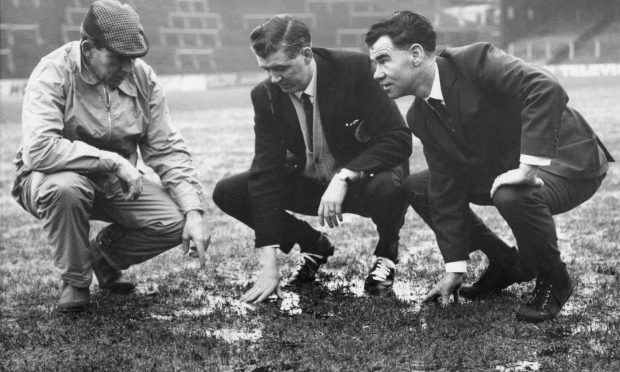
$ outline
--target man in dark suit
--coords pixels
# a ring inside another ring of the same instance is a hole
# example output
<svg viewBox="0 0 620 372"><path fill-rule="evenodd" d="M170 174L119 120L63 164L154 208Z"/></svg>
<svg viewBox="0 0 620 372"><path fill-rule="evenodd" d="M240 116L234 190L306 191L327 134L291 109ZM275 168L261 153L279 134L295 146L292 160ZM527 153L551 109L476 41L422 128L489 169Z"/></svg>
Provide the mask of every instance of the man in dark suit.
<svg viewBox="0 0 620 372"><path fill-rule="evenodd" d="M370 59L361 53L312 48L308 26L288 15L277 15L269 19L252 31L250 38L259 65L270 77L255 87L251 93L255 116L255 156L249 171L220 180L214 190L213 199L222 210L254 229L261 269L254 287L242 297L243 301L260 302L273 293L280 294L276 254L278 248L287 254L298 243L302 254L302 260L289 281L292 286L314 281L317 270L334 253L334 247L325 235L285 211L318 216L321 226L337 227L342 220L342 213L348 212L371 218L377 227L379 238L374 254L376 259L365 282L365 290L370 294L386 294L391 290L398 256L399 233L407 207L402 187L411 151L411 134L397 108L373 78Z"/></svg>
<svg viewBox="0 0 620 372"><path fill-rule="evenodd" d="M572 292L573 285L559 253L553 215L570 210L590 198L600 186L612 159L593 131L579 113L567 106L568 97L556 79L545 71L507 54L487 43L479 43L435 53L436 34L426 18L408 11L400 11L371 27L366 36L371 57L376 63L375 78L392 98L408 95L417 97L406 116L411 129L422 143L429 169L409 176L405 185L411 205L434 231L446 265L446 275L426 296L425 301L440 299L446 304L451 294L456 294L467 271L469 252L480 249L489 257L489 265L485 273L471 286L461 288L462 296L475 298L507 287L511 284L536 278L536 286L530 300L517 310L517 319L539 321L556 317ZM484 205L494 205L512 230L519 249L511 248L488 229L469 207L469 202Z"/></svg>

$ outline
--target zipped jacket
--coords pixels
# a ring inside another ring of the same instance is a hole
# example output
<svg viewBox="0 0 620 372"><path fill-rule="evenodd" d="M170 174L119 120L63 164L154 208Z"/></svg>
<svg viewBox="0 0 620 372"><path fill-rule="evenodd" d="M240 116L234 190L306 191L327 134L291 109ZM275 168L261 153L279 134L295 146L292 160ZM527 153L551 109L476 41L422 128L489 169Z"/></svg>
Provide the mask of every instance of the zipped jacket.
<svg viewBox="0 0 620 372"><path fill-rule="evenodd" d="M170 123L169 112L162 87L151 67L139 58L134 60L132 73L116 88L111 88L98 80L82 63L80 41L75 41L64 45L43 58L33 71L26 86L22 114L22 140L16 156L17 173L13 193L17 198L23 179L32 171L47 173L71 171L86 175L94 181L99 190L109 197L121 192L121 185L114 172L117 156L121 155L136 165L139 152L145 164L151 167L160 178L163 185L184 213L194 209L202 212L203 189L199 182L184 140L179 133Z"/></svg>

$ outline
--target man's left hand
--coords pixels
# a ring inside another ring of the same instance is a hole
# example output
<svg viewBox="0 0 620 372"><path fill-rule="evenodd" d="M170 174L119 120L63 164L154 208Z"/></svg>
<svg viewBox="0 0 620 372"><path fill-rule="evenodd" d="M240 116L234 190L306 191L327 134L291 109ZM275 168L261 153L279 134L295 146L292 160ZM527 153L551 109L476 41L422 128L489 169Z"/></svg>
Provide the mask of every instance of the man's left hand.
<svg viewBox="0 0 620 372"><path fill-rule="evenodd" d="M342 168L332 179L325 192L320 202L317 214L318 214L320 225L323 227L326 221L328 225L331 228L337 227L343 220L342 215L342 206L348 190L349 183L359 181L362 177L362 171L354 171L344 168Z"/></svg>
<svg viewBox="0 0 620 372"><path fill-rule="evenodd" d="M432 301L436 301L437 299L441 298L442 305L448 305L450 302L450 295L454 294L454 299L455 303L458 303L458 290L461 286L465 277L465 273L450 272L445 275L434 287L434 288L430 290L423 300L424 303L428 303Z"/></svg>
<svg viewBox="0 0 620 372"><path fill-rule="evenodd" d="M348 188L348 184L336 176L334 176L331 181L321 199L318 209L319 222L322 227L326 224L331 228L337 227L343 220L342 213L342 204L345 198Z"/></svg>
<svg viewBox="0 0 620 372"><path fill-rule="evenodd" d="M543 180L537 177L537 173L538 167L536 166L521 163L519 168L511 170L500 175L495 179L490 192L490 197L492 198L499 187L506 185L520 185L543 186L544 184Z"/></svg>
<svg viewBox="0 0 620 372"><path fill-rule="evenodd" d="M211 238L211 234L207 237L204 231L202 220L202 215L196 210L187 212L182 237L182 248L184 253L188 253L190 246L190 241L194 242L196 246L196 252L197 252L201 268L205 268L205 252L208 248Z"/></svg>

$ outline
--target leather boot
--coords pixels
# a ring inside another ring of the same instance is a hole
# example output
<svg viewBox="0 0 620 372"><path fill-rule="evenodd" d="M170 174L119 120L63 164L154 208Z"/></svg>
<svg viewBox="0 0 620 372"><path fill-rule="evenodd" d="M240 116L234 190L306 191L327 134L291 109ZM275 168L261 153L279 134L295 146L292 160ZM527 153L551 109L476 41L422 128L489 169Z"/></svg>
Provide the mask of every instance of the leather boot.
<svg viewBox="0 0 620 372"><path fill-rule="evenodd" d="M55 311L62 313L73 313L85 311L89 304L89 288L87 287L82 288L73 286L65 282L63 282L60 298Z"/></svg>
<svg viewBox="0 0 620 372"><path fill-rule="evenodd" d="M564 263L562 263L551 270L541 273L537 279L537 283L529 301L521 305L516 314L518 320L533 322L539 322L555 318L559 313L564 305L572 294L574 288L570 277L567 271Z"/></svg>
<svg viewBox="0 0 620 372"><path fill-rule="evenodd" d="M483 297L492 293L498 293L512 284L522 282L522 277L519 256L517 249L513 246L509 251L500 257L494 258L489 257L489 265L485 271L476 282L469 286L462 286L459 292L464 298L473 299Z"/></svg>
<svg viewBox="0 0 620 372"><path fill-rule="evenodd" d="M333 255L335 248L331 242L327 238L325 234L321 234L318 240L312 248L307 251L301 253L301 257L300 261L294 270L286 285L287 286L297 286L314 282L319 267L327 262L328 257Z"/></svg>
<svg viewBox="0 0 620 372"><path fill-rule="evenodd" d="M102 253L99 244L97 243L97 239L93 239L90 243L93 270L98 281L100 288L104 291L113 294L117 294L124 295L132 293L135 289L135 285L131 282L122 280L122 275L121 271L111 266Z"/></svg>

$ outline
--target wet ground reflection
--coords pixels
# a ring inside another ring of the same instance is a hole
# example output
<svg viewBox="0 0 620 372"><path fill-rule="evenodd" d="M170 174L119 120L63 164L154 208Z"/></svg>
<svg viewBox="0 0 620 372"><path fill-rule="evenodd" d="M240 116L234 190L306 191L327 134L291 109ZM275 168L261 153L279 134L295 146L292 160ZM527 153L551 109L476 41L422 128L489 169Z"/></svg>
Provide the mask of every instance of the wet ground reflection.
<svg viewBox="0 0 620 372"><path fill-rule="evenodd" d="M359 280L349 281L342 278L338 278L323 282L317 282L300 287L284 289L284 297L279 304L279 309L281 313L291 316L296 316L304 313L304 303L320 301L325 301L327 297L332 297L336 300L344 297L357 298L368 296L364 291L363 285L363 281ZM424 294L421 290L406 282L396 282L388 296L395 298L411 305L410 312L419 312L421 300ZM335 314L321 314L321 317L329 317Z"/></svg>

